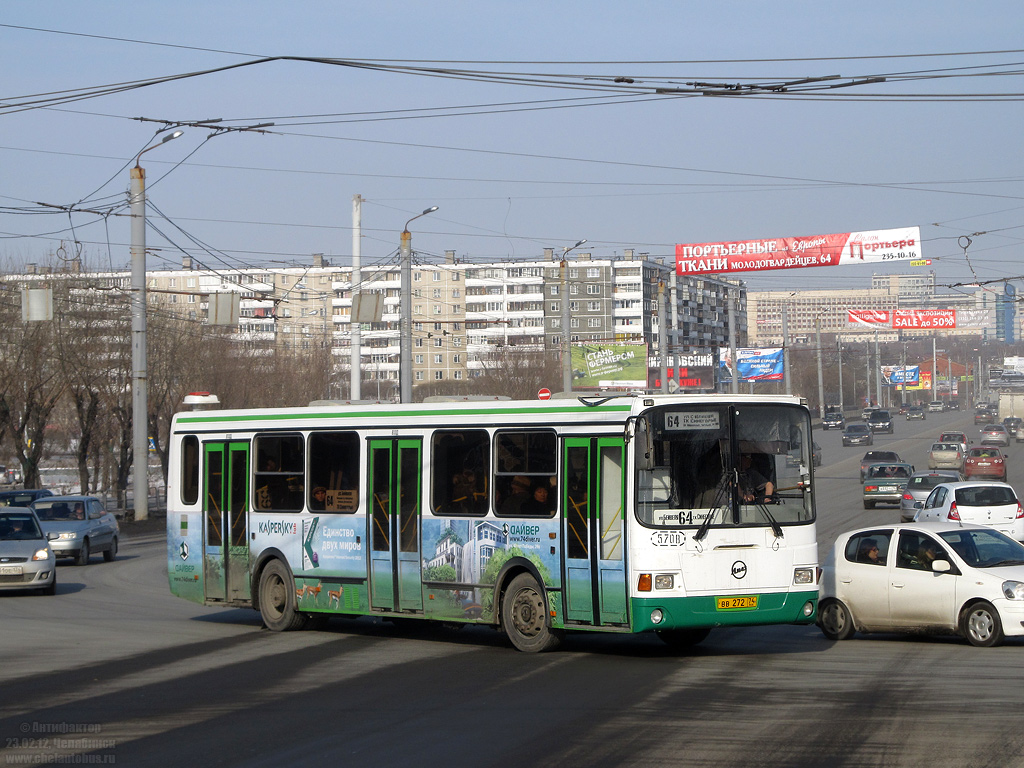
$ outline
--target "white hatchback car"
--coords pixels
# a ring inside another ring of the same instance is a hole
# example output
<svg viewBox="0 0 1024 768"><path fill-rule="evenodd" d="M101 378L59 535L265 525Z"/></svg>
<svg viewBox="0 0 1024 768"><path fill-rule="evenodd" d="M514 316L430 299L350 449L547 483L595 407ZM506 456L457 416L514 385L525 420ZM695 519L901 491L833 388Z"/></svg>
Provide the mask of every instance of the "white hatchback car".
<svg viewBox="0 0 1024 768"><path fill-rule="evenodd" d="M913 516L915 522L935 521L969 523L993 527L1018 541L1024 541L1024 511L1012 486L1003 482L981 481L941 483L935 486Z"/></svg>
<svg viewBox="0 0 1024 768"><path fill-rule="evenodd" d="M1007 636L1024 636L1024 545L990 527L944 523L913 523L860 529L840 535L823 562L817 623L827 638L843 641L857 632L897 632L959 634L978 647L996 646Z"/></svg>

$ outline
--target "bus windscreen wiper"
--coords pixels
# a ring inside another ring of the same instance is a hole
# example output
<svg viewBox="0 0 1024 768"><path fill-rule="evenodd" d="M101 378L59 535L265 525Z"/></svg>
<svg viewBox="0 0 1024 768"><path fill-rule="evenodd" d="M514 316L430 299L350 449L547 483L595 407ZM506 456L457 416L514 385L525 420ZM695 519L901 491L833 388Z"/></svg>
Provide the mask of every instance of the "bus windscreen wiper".
<svg viewBox="0 0 1024 768"><path fill-rule="evenodd" d="M756 505L769 522L776 537L779 538L784 538L784 531L780 525L770 512L766 504L764 503L760 503Z"/></svg>
<svg viewBox="0 0 1024 768"><path fill-rule="evenodd" d="M707 534L713 519L716 513L724 508L723 502L727 492L730 488L728 472L724 472L721 479L711 506L707 515L693 536L693 541L701 541Z"/></svg>

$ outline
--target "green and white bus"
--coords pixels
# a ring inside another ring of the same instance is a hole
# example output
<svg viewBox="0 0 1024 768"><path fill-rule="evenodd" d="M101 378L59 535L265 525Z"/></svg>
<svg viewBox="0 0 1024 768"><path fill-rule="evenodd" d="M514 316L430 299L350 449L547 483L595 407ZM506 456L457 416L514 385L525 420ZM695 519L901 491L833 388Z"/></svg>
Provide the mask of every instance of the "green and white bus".
<svg viewBox="0 0 1024 768"><path fill-rule="evenodd" d="M330 615L411 618L492 625L503 630L517 649L534 652L553 648L567 630L627 633L652 632L674 646L699 642L715 627L814 622L818 593L810 412L797 397L639 394L540 401L501 400L383 404L321 402L298 408L194 411L177 413L172 426L167 520L169 581L173 594L204 605L254 607L271 630L292 630L322 623Z"/></svg>

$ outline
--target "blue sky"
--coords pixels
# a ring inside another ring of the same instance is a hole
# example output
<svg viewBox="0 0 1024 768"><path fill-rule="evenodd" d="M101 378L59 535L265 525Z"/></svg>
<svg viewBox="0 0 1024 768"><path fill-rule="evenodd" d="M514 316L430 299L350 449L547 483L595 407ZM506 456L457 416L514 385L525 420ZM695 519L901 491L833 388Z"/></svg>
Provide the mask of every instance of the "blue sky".
<svg viewBox="0 0 1024 768"><path fill-rule="evenodd" d="M149 268L180 266L183 248L209 267L306 265L315 252L344 265L352 254L351 197L363 195L363 262L393 261L404 221L432 204L440 209L413 224L415 250L427 262L451 249L468 261L533 258L585 238L594 257L613 257L628 248L673 259L675 243L739 240L917 226L940 284L1024 276L1020 244L1024 191L1018 136L1022 103L912 99L853 102L850 93L974 94L1024 92L1022 76L930 79L836 89L836 100L648 96L612 104L582 106L590 91L420 76L298 61L276 61L46 108L0 112L0 259L7 265L46 261L79 248L89 269L128 267L129 219L51 208L79 203L100 212L125 200L129 165L163 124L221 118L233 125L275 122L269 133L225 133L198 128L144 156L150 202ZM450 68L600 78L629 76L639 82L754 82L989 66L1018 70L1024 19L1016 2L864 2L843 7L811 2L620 3L194 2L171 3L28 2L6 3L0 21L1 103L38 94L194 72L274 56L429 62ZM908 265L745 274L750 289L867 287L870 272L910 271ZM454 106L515 103L534 107L475 109L483 114L452 114ZM1001 55L829 60L989 51L1012 51ZM410 109L442 111L443 116L393 119ZM957 241L970 234L969 265Z"/></svg>

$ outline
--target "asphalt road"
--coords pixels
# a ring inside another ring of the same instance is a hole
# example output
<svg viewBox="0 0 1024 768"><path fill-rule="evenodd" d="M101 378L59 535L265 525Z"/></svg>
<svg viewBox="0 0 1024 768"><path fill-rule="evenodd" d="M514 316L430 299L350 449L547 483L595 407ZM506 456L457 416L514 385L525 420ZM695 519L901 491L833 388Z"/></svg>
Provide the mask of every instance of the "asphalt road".
<svg viewBox="0 0 1024 768"><path fill-rule="evenodd" d="M169 596L161 537L150 536L123 541L118 561L108 564L97 558L85 569L61 564L57 597L0 596L0 752L3 765L90 762L121 765L326 766L885 766L1024 766L1024 734L1019 721L1024 688L1024 642L1015 639L996 649L976 649L958 639L872 635L832 644L814 626L718 630L692 652L677 656L653 636L574 635L556 654L526 655L513 651L497 631L334 619L325 631L276 634L263 630L254 611L207 609ZM863 449L842 447L838 430L815 434L824 451L824 466L817 472L822 551L842 529L899 519L895 507L863 510L857 473ZM923 469L928 448L942 427L961 427L976 435L969 414L931 414L926 422L897 422L895 435L877 441ZM1011 482L1021 449L1011 445Z"/></svg>

